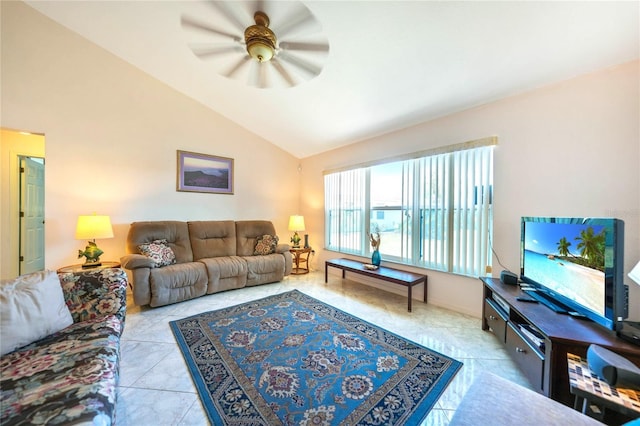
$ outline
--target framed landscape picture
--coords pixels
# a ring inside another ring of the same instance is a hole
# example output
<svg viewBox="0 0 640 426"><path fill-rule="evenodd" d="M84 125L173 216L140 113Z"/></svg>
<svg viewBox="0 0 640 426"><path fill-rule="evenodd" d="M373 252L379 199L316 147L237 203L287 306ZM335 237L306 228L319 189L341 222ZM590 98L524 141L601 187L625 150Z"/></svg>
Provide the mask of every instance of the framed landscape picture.
<svg viewBox="0 0 640 426"><path fill-rule="evenodd" d="M230 158L197 153L177 150L177 191L215 193L226 194L233 194L233 172L234 160Z"/></svg>

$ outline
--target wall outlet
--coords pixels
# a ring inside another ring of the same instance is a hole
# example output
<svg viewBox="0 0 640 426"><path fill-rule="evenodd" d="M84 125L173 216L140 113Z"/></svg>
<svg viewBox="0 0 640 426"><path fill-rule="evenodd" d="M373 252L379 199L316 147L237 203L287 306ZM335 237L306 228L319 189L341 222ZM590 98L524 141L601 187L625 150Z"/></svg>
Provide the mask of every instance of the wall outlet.
<svg viewBox="0 0 640 426"><path fill-rule="evenodd" d="M485 266L485 273L488 274L492 273L492 267L490 265L486 265L488 266Z"/></svg>

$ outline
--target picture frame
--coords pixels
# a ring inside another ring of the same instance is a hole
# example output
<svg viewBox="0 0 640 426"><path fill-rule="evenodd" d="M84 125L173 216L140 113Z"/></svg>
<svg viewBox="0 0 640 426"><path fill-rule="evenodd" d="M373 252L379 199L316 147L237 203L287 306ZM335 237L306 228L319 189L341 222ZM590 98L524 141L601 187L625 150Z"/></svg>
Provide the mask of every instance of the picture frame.
<svg viewBox="0 0 640 426"><path fill-rule="evenodd" d="M234 159L226 157L197 153L187 151L177 150L177 191L225 194L234 194Z"/></svg>

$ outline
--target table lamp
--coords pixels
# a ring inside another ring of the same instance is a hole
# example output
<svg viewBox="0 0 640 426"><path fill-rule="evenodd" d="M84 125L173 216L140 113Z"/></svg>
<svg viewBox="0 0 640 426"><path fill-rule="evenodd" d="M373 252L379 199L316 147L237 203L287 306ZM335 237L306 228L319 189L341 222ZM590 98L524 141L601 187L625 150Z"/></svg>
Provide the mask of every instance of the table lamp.
<svg viewBox="0 0 640 426"><path fill-rule="evenodd" d="M113 238L114 234L109 216L95 215L79 215L77 223L75 237L77 239L85 239L90 240L84 251L78 249L78 258L85 256L86 260L82 267L89 268L101 266L100 257L104 252L96 246L95 239Z"/></svg>
<svg viewBox="0 0 640 426"><path fill-rule="evenodd" d="M293 244L293 248L299 248L301 239L299 235L298 236L298 231L304 231L305 229L304 217L300 215L292 215L289 220L288 231L294 231L294 234L290 240Z"/></svg>

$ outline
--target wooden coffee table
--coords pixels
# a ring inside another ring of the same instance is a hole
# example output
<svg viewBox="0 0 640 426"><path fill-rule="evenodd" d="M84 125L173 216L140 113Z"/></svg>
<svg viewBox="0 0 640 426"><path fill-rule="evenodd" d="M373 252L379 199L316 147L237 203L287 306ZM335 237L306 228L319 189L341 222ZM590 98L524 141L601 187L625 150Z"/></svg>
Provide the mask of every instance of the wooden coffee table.
<svg viewBox="0 0 640 426"><path fill-rule="evenodd" d="M367 276L407 287L408 295L408 311L411 312L412 304L412 287L424 283L424 294L423 301L427 304L427 276L415 273L381 266L374 270L366 269L364 263L344 258L340 258L325 261L325 283L328 283L328 267L334 267L342 270L342 278L345 278L345 272L349 272Z"/></svg>

